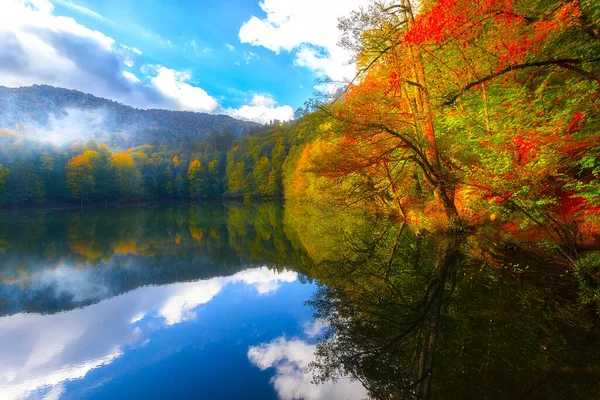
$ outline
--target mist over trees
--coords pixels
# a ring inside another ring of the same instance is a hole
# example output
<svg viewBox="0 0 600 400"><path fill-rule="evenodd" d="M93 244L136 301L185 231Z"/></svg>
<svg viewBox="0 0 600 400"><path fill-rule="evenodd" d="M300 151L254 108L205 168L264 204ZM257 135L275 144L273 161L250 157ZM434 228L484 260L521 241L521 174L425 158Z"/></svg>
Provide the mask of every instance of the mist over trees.
<svg viewBox="0 0 600 400"><path fill-rule="evenodd" d="M228 198L281 198L283 194L283 165L289 151L290 141L294 131L294 123L288 123L256 128L240 139L229 131L211 133L199 139L185 136L175 144L150 144L124 149L92 141L57 145L32 139L22 127L0 131L0 204L7 206L41 204L134 204L169 201L184 202Z"/></svg>
<svg viewBox="0 0 600 400"><path fill-rule="evenodd" d="M150 109L146 110L138 109L78 91L44 85L34 85L29 87L11 88L0 86L0 128L11 129L17 124L25 127L27 132L38 135L42 139L58 144L64 144L74 140L94 140L118 147L129 147L147 144L171 144L188 136L192 138L202 138L214 131L229 131L239 136L260 125L254 122L238 120L228 116L193 112Z"/></svg>

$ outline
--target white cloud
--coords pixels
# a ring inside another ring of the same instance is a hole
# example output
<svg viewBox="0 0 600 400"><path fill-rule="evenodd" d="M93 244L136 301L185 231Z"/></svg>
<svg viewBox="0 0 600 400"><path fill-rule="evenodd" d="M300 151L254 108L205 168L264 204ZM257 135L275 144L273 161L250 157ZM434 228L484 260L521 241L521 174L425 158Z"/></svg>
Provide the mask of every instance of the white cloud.
<svg viewBox="0 0 600 400"><path fill-rule="evenodd" d="M324 320L318 319L318 320L308 323L304 324L304 327L303 325L305 335L310 338L315 338L321 336L323 332L327 327L328 329L328 325Z"/></svg>
<svg viewBox="0 0 600 400"><path fill-rule="evenodd" d="M279 288L281 283L286 283L294 282L297 278L296 272L286 271L278 273L264 267L262 268L254 269L243 271L229 277L219 278L215 278L205 281L179 284L177 294L170 296L168 300L158 309L158 314L163 317L167 325L172 325L195 317L194 309L199 305L208 303L215 296L229 283L243 282L249 285L254 285L259 293L262 294L275 291Z"/></svg>
<svg viewBox="0 0 600 400"><path fill-rule="evenodd" d="M262 19L254 16L242 25L239 32L240 42L264 47L277 53L282 51L295 52L297 65L309 68L321 76L328 76L335 80L354 77L355 65L347 65L353 54L337 45L340 38L340 33L337 28L338 19L367 4L369 0L305 0L300 2L295 0L264 0L259 3L261 8L267 15Z"/></svg>
<svg viewBox="0 0 600 400"><path fill-rule="evenodd" d="M367 397L367 391L359 382L346 379L335 382L327 382L321 385L312 384L314 373L306 373L306 369L311 361L315 361L316 346L297 339L289 340L281 337L268 343L249 348L248 357L251 362L262 370L275 367L275 376L270 380L281 400L343 400L359 400Z"/></svg>
<svg viewBox="0 0 600 400"><path fill-rule="evenodd" d="M139 49L125 45L117 45L113 39L98 31L88 29L71 18L53 15L53 4L44 0L1 0L0 5L0 85L15 87L36 84L46 84L84 91L142 108L161 108L208 112L215 112L222 110L217 101L201 88L194 86L190 81L190 73L177 71L162 66L142 68L143 80L126 70L134 65L136 55L142 54ZM144 71L153 73L148 75Z"/></svg>
<svg viewBox="0 0 600 400"><path fill-rule="evenodd" d="M227 43L226 45L225 43L226 48L230 51L235 51L235 47L232 45Z"/></svg>
<svg viewBox="0 0 600 400"><path fill-rule="evenodd" d="M191 77L188 72L182 72L167 68L163 66L155 66L156 75L150 79L153 86L164 96L172 100L177 104L177 108L192 111L213 113L219 110L220 107L217 101L201 88L193 86L189 83Z"/></svg>
<svg viewBox="0 0 600 400"><path fill-rule="evenodd" d="M120 47L133 53L137 55L141 55L143 54L142 51L135 47L131 46L129 46L121 44Z"/></svg>
<svg viewBox="0 0 600 400"><path fill-rule="evenodd" d="M293 118L294 112L292 108L288 105L281 106L277 106L277 102L270 96L260 95L254 95L250 105L244 105L240 108L234 109L231 108L227 110L228 114L235 118L253 121L261 123L267 123L273 120L287 121Z"/></svg>
<svg viewBox="0 0 600 400"><path fill-rule="evenodd" d="M127 57L124 59L124 63L127 67L132 68L135 64L134 58L132 57Z"/></svg>
<svg viewBox="0 0 600 400"><path fill-rule="evenodd" d="M259 58L260 57L256 54L250 51L246 52L244 52L244 59L246 62L246 64L248 64L254 59L258 60Z"/></svg>
<svg viewBox="0 0 600 400"><path fill-rule="evenodd" d="M139 83L140 81L140 79L136 76L130 72L126 71L123 71L123 75L129 80L135 83Z"/></svg>
<svg viewBox="0 0 600 400"><path fill-rule="evenodd" d="M107 19L98 13L85 7L75 4L65 0L53 0L57 3L63 5L81 13L98 20L114 24L113 22Z"/></svg>
<svg viewBox="0 0 600 400"><path fill-rule="evenodd" d="M72 18L54 15L52 3L46 0L0 0L0 85L14 87L44 84L78 90L124 103L139 108L159 108L214 113L227 113L234 117L259 122L267 122L274 119L289 120L293 115L292 107L286 105L278 106L273 102L266 104L263 96L255 96L252 102L236 109L222 107L215 97L193 83L189 72L172 69L165 66L142 65L139 72L129 71L136 63L136 57L143 54L138 48L116 43L114 39L98 31L89 29ZM198 55L210 55L210 48L203 49L193 40L188 44ZM259 58L254 52L244 52L246 62ZM149 31L142 31L141 35L148 35L160 45L162 40Z"/></svg>
<svg viewBox="0 0 600 400"><path fill-rule="evenodd" d="M34 397L37 391L49 389L48 395L60 397L63 382L85 377L92 370L111 363L127 351L130 346L142 346L148 343L146 326L140 327L138 323L147 316L159 319L152 326L159 328L183 322L195 317L195 308L210 301L228 284L242 282L255 287L260 294L267 287L275 287L282 283L296 281L297 273L290 271L277 272L263 267L242 271L232 276L159 286L145 286L89 306L55 314L17 314L0 318L0 342L2 346L2 356L0 360L0 398L8 400ZM30 284L41 284L57 293L84 296L85 288L95 288L99 284L92 282L84 283L87 273L75 267L58 266L62 272L29 276ZM61 281L66 276L70 276L71 283ZM81 274L82 278L71 276Z"/></svg>
<svg viewBox="0 0 600 400"><path fill-rule="evenodd" d="M62 395L65 391L65 388L63 384L55 386L44 396L44 400L60 400L60 399Z"/></svg>
<svg viewBox="0 0 600 400"><path fill-rule="evenodd" d="M54 15L52 3L44 0L1 0L0 5L0 85L15 87L36 84L46 84L79 90L143 108L160 106L162 100L153 89L139 82L134 82L122 73L128 65L133 65L135 53L116 45L115 40L98 31L89 29L78 23L72 18Z"/></svg>

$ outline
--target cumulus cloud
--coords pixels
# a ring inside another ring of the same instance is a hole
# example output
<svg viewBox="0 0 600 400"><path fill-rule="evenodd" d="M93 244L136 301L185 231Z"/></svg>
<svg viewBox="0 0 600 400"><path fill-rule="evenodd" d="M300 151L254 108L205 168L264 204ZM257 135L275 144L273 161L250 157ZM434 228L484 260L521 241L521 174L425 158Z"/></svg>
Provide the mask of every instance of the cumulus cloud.
<svg viewBox="0 0 600 400"><path fill-rule="evenodd" d="M89 29L70 18L53 14L53 4L46 0L3 0L0 5L0 84L13 87L35 84L46 84L84 91L143 108L160 106L165 101L156 90L147 84L135 81L123 73L128 65L132 65L136 53L117 46L114 40L100 32Z"/></svg>
<svg viewBox="0 0 600 400"><path fill-rule="evenodd" d="M115 40L98 31L89 29L72 18L54 15L52 3L47 0L1 0L0 5L0 84L11 87L28 86L34 84L45 84L79 90L141 108L159 108L214 113L229 113L235 117L260 122L266 122L273 119L288 120L293 114L290 106L268 106L258 100L238 109L224 109L212 95L193 83L191 73L187 71L179 71L160 65L143 65L140 69L141 75L127 70L136 64L136 58L143 53L135 47L115 43ZM210 49L200 50L193 40L190 45L205 56ZM253 52L246 52L247 61L258 58Z"/></svg>
<svg viewBox="0 0 600 400"><path fill-rule="evenodd" d="M0 342L3 346L0 362L0 398L8 400L34 397L39 391L49 390L48 395L60 396L64 382L85 377L92 370L111 363L126 352L130 347L141 346L147 343L149 334L140 323L144 318L156 318L152 326L160 328L177 324L195 318L195 308L209 302L229 284L242 283L254 286L259 293L268 288L275 289L279 284L296 281L297 273L290 271L277 272L263 267L243 271L231 276L160 286L145 286L89 306L55 314L18 314L0 317ZM91 289L94 293L91 297L98 296L102 286L94 282L85 282L89 275L75 267L59 266L54 272L31 276L28 285L37 285L51 289L57 294L90 297L85 291ZM66 276L71 276L67 282L63 281Z"/></svg>
<svg viewBox="0 0 600 400"><path fill-rule="evenodd" d="M262 123L267 123L272 120L287 121L292 119L294 113L292 108L287 105L281 106L277 106L277 102L272 97L258 94L253 96L250 105L244 105L236 109L228 109L227 112L231 117Z"/></svg>
<svg viewBox="0 0 600 400"><path fill-rule="evenodd" d="M341 80L353 77L355 72L355 65L349 64L352 54L348 51L338 46L340 34L337 28L339 18L347 15L352 11L367 4L367 0L330 0L325 2L321 0L307 0L300 2L293 0L264 0L259 3L267 17L261 18L253 16L240 27L239 36L241 42L264 47L276 53L283 51L294 52L296 57L295 63L300 66L307 67L319 75L329 77L335 80Z"/></svg>
<svg viewBox="0 0 600 400"><path fill-rule="evenodd" d="M367 391L359 382L345 379L334 382L329 382L319 385L312 383L315 374L305 371L310 362L315 360L316 345L310 344L298 339L289 340L281 337L267 343L248 348L248 358L253 364L262 370L275 367L275 376L271 379L271 383L277 392L278 396L281 400L335 400L339 399L350 400L359 400L367 397Z"/></svg>
<svg viewBox="0 0 600 400"><path fill-rule="evenodd" d="M230 51L234 51L235 49L236 48L232 45L227 43L226 45L225 43L226 48Z"/></svg>
<svg viewBox="0 0 600 400"><path fill-rule="evenodd" d="M156 71L156 75L150 79L153 86L157 89L160 94L176 103L177 108L193 111L213 113L219 110L219 105L217 101L204 90L190 84L191 77L189 73L178 71L161 66L152 67Z"/></svg>

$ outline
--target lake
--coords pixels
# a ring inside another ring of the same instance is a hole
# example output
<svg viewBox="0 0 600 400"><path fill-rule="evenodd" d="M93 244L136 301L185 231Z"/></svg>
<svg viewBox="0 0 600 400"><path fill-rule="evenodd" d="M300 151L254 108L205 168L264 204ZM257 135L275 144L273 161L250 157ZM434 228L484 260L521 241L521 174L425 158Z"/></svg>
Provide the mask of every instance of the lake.
<svg viewBox="0 0 600 400"><path fill-rule="evenodd" d="M597 314L579 301L581 286L550 253L536 248L515 248L499 241L494 231L452 238L428 234L391 220L357 212L330 211L315 207L261 203L70 211L3 211L0 216L0 399L138 399L161 398L252 399L350 399L375 398L498 399L529 398L552 399L600 399L600 332Z"/></svg>

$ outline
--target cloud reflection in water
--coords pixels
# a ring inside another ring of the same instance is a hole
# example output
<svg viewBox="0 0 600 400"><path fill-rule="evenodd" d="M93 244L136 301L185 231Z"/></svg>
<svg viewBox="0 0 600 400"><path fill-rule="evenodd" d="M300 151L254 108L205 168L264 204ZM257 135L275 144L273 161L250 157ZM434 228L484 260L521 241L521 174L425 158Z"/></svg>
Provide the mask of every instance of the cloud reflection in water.
<svg viewBox="0 0 600 400"><path fill-rule="evenodd" d="M277 272L264 267L242 271L228 277L219 277L201 281L142 287L86 307L50 315L28 314L17 314L0 318L0 340L2 356L0 360L0 398L9 400L25 398L36 391L49 389L46 398L59 398L63 390L61 384L70 380L82 378L93 369L109 364L124 353L128 346L144 344L149 334L139 324L145 318L159 318L162 328L196 318L195 309L200 305L208 303L228 284L243 282L254 287L261 295L278 289L282 283L293 282L297 279L297 273L289 271ZM69 287L62 287L60 291L66 291Z"/></svg>
<svg viewBox="0 0 600 400"><path fill-rule="evenodd" d="M316 345L296 338L287 340L284 336L267 343L263 343L257 346L250 347L248 351L248 357L252 364L263 370L270 368L275 368L275 376L270 380L281 400L359 400L367 397L367 392L360 382L347 379L339 380L335 382L327 382L321 385L312 383L314 374L305 370L311 362L315 360ZM323 322L318 320L313 323L304 325L304 334L309 338L315 338L326 327Z"/></svg>

